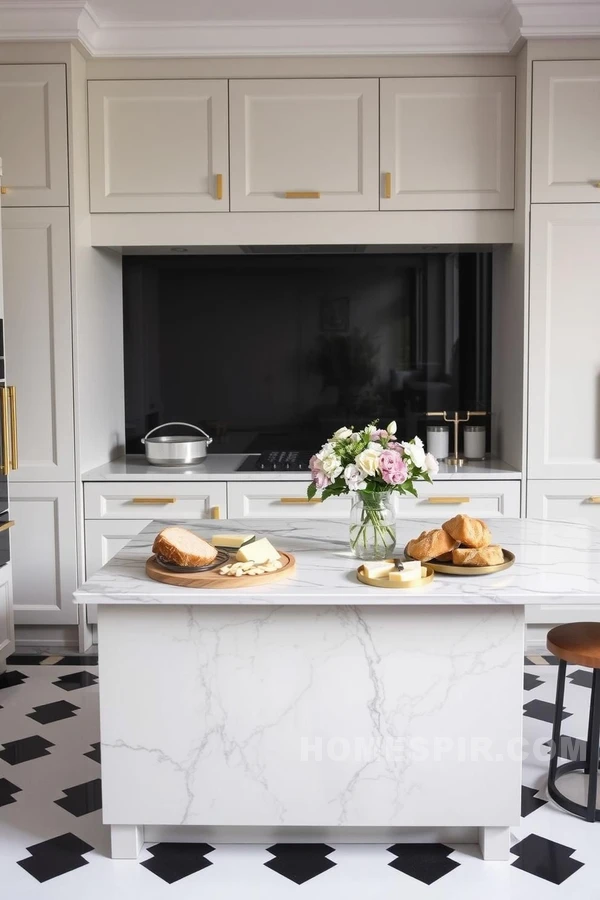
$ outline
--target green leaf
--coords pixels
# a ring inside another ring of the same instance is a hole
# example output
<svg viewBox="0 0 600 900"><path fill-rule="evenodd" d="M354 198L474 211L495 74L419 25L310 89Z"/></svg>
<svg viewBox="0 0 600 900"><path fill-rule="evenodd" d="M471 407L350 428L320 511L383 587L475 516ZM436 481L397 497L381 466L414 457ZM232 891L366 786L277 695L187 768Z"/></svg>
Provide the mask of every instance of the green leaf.
<svg viewBox="0 0 600 900"><path fill-rule="evenodd" d="M313 499L317 492L317 487L315 483L311 482L308 487L307 490L307 496L308 500Z"/></svg>

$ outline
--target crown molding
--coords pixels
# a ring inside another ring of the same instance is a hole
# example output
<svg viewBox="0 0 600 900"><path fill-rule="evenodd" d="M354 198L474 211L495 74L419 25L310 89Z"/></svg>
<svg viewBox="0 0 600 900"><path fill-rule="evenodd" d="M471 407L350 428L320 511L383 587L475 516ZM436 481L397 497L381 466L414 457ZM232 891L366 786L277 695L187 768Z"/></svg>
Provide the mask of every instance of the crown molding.
<svg viewBox="0 0 600 900"><path fill-rule="evenodd" d="M508 54L522 38L575 37L600 36L600 0L509 0L503 14L495 19L298 20L294 21L118 22L102 21L94 11L93 0L0 0L0 41L79 40L92 57L169 57L398 55L439 54Z"/></svg>

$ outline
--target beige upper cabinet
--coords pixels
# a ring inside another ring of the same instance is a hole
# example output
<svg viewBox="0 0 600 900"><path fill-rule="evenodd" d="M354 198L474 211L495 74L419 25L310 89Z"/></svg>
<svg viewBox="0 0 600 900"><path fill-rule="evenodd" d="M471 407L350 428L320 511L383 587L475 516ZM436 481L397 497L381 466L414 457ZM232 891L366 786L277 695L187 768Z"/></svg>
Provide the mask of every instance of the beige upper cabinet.
<svg viewBox="0 0 600 900"><path fill-rule="evenodd" d="M600 295L600 281L598 277L598 260L600 245L600 204L541 204L533 206L531 214L528 469L529 477L539 479L600 479ZM595 493L600 494L600 481Z"/></svg>
<svg viewBox="0 0 600 900"><path fill-rule="evenodd" d="M94 81L88 82L91 212L215 212L228 210L227 81L189 80L152 80Z"/></svg>
<svg viewBox="0 0 600 900"><path fill-rule="evenodd" d="M47 206L68 206L68 187L67 116L66 109L66 70L63 64L33 65L0 65L0 154L3 166L3 187L6 191L2 198L2 207Z"/></svg>
<svg viewBox="0 0 600 900"><path fill-rule="evenodd" d="M237 211L279 211L375 210L379 208L378 167L378 79L337 79L242 80L230 82L231 209Z"/></svg>
<svg viewBox="0 0 600 900"><path fill-rule="evenodd" d="M534 62L533 90L532 187L532 199L533 203L572 202L600 202L600 60L569 61Z"/></svg>
<svg viewBox="0 0 600 900"><path fill-rule="evenodd" d="M382 210L433 210L510 209L514 208L514 150L515 82L513 77L381 78L380 102Z"/></svg>

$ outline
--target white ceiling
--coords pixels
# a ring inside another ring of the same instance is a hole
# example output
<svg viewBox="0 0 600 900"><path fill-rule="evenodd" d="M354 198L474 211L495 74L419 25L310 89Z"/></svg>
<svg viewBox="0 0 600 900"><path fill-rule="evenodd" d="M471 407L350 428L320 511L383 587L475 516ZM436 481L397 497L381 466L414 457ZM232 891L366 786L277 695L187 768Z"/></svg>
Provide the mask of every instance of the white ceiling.
<svg viewBox="0 0 600 900"><path fill-rule="evenodd" d="M600 36L600 0L0 0L0 40L79 40L94 57L122 57L240 56L510 53L522 38Z"/></svg>

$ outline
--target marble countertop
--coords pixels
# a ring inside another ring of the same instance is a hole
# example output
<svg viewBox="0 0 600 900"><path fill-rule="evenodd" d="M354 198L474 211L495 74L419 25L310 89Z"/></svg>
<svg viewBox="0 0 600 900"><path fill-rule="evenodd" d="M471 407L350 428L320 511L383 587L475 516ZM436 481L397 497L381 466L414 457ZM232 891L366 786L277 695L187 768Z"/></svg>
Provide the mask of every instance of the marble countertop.
<svg viewBox="0 0 600 900"><path fill-rule="evenodd" d="M148 464L144 455L127 455L82 474L82 480L89 482L116 481L176 481L180 482L197 481L295 481L308 482L309 478L308 472L238 471L239 467L249 454L211 454L197 465L188 467L163 467ZM442 464L435 481L490 480L517 480L521 478L521 473L500 460L491 458L483 461L469 462L459 469Z"/></svg>
<svg viewBox="0 0 600 900"><path fill-rule="evenodd" d="M165 526L178 523L155 521L87 581L75 594L76 603L113 604L238 605L378 605L382 606L521 605L531 604L580 606L600 603L600 531L591 526L529 519L499 519L490 521L494 541L515 554L517 563L509 569L489 576L451 576L436 574L433 582L424 588L387 590L361 584L356 577L357 561L348 550L348 523L340 520L243 519L235 520L185 522L181 524L207 538L218 531L252 533L269 537L278 549L290 551L296 556L297 566L294 576L259 588L205 590L172 586L153 581L146 576L144 565L151 552L154 535ZM398 549L422 531L440 525L440 519L412 520L397 522Z"/></svg>

